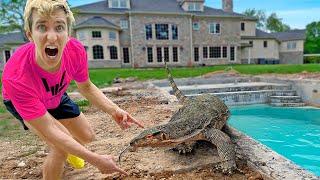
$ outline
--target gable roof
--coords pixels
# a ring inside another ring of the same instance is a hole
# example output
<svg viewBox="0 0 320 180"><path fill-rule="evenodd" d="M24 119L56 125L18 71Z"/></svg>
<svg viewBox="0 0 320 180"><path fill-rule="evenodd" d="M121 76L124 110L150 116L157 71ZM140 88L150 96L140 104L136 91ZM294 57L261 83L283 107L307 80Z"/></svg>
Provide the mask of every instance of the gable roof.
<svg viewBox="0 0 320 180"><path fill-rule="evenodd" d="M280 41L285 41L300 40L304 40L306 39L305 30L291 30L284 32L269 33L261 30L260 29L256 29L256 36L242 36L242 38L247 39L274 39Z"/></svg>
<svg viewBox="0 0 320 180"><path fill-rule="evenodd" d="M0 34L0 48L3 48L5 44L22 44L26 42L27 42L24 38L24 36L22 32L14 32L12 33Z"/></svg>
<svg viewBox="0 0 320 180"><path fill-rule="evenodd" d="M279 41L283 41L298 40L305 40L306 38L306 33L305 35L306 31L304 30L292 30L284 32L270 33L270 34L277 38Z"/></svg>
<svg viewBox="0 0 320 180"><path fill-rule="evenodd" d="M90 28L95 27L105 27L119 30L122 29L118 26L103 18L98 16L94 16L94 17L88 19L76 25L74 28L75 29L90 27Z"/></svg>
<svg viewBox="0 0 320 180"><path fill-rule="evenodd" d="M189 14L209 16L228 17L240 17L245 18L245 15L233 12L226 12L221 9L217 9L205 6L203 12L190 12L184 11L176 0L131 0L131 9L121 8L109 8L108 4L108 0L104 0L97 2L88 4L74 7L74 8L79 10L81 14L82 13L121 13L121 14L130 12L132 13L136 13L140 12L145 13L164 13L185 14Z"/></svg>

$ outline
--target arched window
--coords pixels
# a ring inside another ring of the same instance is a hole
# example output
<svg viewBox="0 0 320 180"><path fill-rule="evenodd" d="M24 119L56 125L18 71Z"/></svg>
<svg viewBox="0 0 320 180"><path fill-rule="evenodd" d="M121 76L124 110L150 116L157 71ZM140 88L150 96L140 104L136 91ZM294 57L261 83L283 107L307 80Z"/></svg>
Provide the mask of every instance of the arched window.
<svg viewBox="0 0 320 180"><path fill-rule="evenodd" d="M104 59L103 48L103 47L99 45L95 45L94 47L93 45L93 59Z"/></svg>
<svg viewBox="0 0 320 180"><path fill-rule="evenodd" d="M110 59L118 59L117 47L115 46L110 46Z"/></svg>

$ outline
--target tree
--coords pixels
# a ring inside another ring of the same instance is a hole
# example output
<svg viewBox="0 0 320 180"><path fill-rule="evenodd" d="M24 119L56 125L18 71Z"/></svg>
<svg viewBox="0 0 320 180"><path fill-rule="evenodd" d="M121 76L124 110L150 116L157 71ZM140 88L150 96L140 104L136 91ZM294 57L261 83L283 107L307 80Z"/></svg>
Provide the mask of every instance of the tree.
<svg viewBox="0 0 320 180"><path fill-rule="evenodd" d="M7 32L11 32L17 30L24 32L24 27L23 29L24 24L23 17L23 13L26 2L26 0L0 0L0 33Z"/></svg>
<svg viewBox="0 0 320 180"><path fill-rule="evenodd" d="M257 28L259 29L263 29L261 30L265 29L266 20L266 16L265 11L261 10L252 9L248 9L244 11L243 14L250 17L256 18L258 20L257 23Z"/></svg>
<svg viewBox="0 0 320 180"><path fill-rule="evenodd" d="M306 36L305 49L305 53L312 53L310 54L316 53L320 53L320 21L316 22L313 22L307 25L306 28Z"/></svg>
<svg viewBox="0 0 320 180"><path fill-rule="evenodd" d="M0 0L0 33L3 33L15 31L19 31L24 32L24 21L23 14L26 2L26 0ZM79 11L75 8L73 8L72 11L75 17L77 15ZM68 2L69 6L71 5Z"/></svg>
<svg viewBox="0 0 320 180"><path fill-rule="evenodd" d="M289 25L287 25L283 23L281 18L277 17L276 13L272 13L267 19L266 24L266 28L271 32L282 32L290 30L290 29Z"/></svg>

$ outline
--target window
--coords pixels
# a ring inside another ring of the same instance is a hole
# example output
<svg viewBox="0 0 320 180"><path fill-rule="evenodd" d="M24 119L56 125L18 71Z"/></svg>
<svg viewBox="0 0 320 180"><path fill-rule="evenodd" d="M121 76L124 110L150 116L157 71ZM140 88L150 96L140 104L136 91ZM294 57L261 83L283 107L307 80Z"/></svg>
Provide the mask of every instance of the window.
<svg viewBox="0 0 320 180"><path fill-rule="evenodd" d="M204 59L208 58L208 47L203 47L203 57Z"/></svg>
<svg viewBox="0 0 320 180"><path fill-rule="evenodd" d="M221 47L210 47L209 50L209 57L212 58L221 58Z"/></svg>
<svg viewBox="0 0 320 180"><path fill-rule="evenodd" d="M103 47L99 45L95 45L94 47L93 45L93 59L104 59Z"/></svg>
<svg viewBox="0 0 320 180"><path fill-rule="evenodd" d="M193 30L198 30L196 31L200 30L200 26L199 22L194 22L193 25Z"/></svg>
<svg viewBox="0 0 320 180"><path fill-rule="evenodd" d="M81 41L86 40L85 33L83 32L79 32L78 35L78 39Z"/></svg>
<svg viewBox="0 0 320 180"><path fill-rule="evenodd" d="M162 62L162 48L161 47L157 47L157 62Z"/></svg>
<svg viewBox="0 0 320 180"><path fill-rule="evenodd" d="M114 41L112 40L116 40L116 32L111 31L110 33L109 31L109 40Z"/></svg>
<svg viewBox="0 0 320 180"><path fill-rule="evenodd" d="M221 58L221 47L213 47L213 58Z"/></svg>
<svg viewBox="0 0 320 180"><path fill-rule="evenodd" d="M177 47L173 47L172 49L173 57L173 62L178 62L178 48Z"/></svg>
<svg viewBox="0 0 320 180"><path fill-rule="evenodd" d="M188 6L188 10L191 11L201 11L201 8L200 3L194 3L190 2Z"/></svg>
<svg viewBox="0 0 320 180"><path fill-rule="evenodd" d="M245 23L243 21L241 24L241 31L245 31Z"/></svg>
<svg viewBox="0 0 320 180"><path fill-rule="evenodd" d="M224 46L222 50L222 54L223 58L227 58L227 47Z"/></svg>
<svg viewBox="0 0 320 180"><path fill-rule="evenodd" d="M110 48L110 59L118 59L117 47L115 46L110 46L109 50Z"/></svg>
<svg viewBox="0 0 320 180"><path fill-rule="evenodd" d="M120 27L123 29L128 29L128 21L126 20L120 20Z"/></svg>
<svg viewBox="0 0 320 180"><path fill-rule="evenodd" d="M253 41L249 41L249 43L253 48Z"/></svg>
<svg viewBox="0 0 320 180"><path fill-rule="evenodd" d="M101 32L102 31L92 31L92 37L95 38L101 38L102 37Z"/></svg>
<svg viewBox="0 0 320 180"><path fill-rule="evenodd" d="M11 54L10 50L5 50L4 53L5 55L5 59L7 63L9 59L10 59L11 55Z"/></svg>
<svg viewBox="0 0 320 180"><path fill-rule="evenodd" d="M112 0L112 7L116 8L119 7L119 1L117 0Z"/></svg>
<svg viewBox="0 0 320 180"><path fill-rule="evenodd" d="M125 47L123 49L123 62L126 63L130 63L129 54L129 48Z"/></svg>
<svg viewBox="0 0 320 180"><path fill-rule="evenodd" d="M127 8L127 0L111 0L112 9L113 8Z"/></svg>
<svg viewBox="0 0 320 180"><path fill-rule="evenodd" d="M220 24L218 23L211 23L209 26L209 32L212 34L220 34Z"/></svg>
<svg viewBox="0 0 320 180"><path fill-rule="evenodd" d="M267 48L268 47L268 43L269 42L265 41L263 43L264 48Z"/></svg>
<svg viewBox="0 0 320 180"><path fill-rule="evenodd" d="M149 24L145 25L146 36L146 40L152 39L152 24Z"/></svg>
<svg viewBox="0 0 320 180"><path fill-rule="evenodd" d="M147 50L147 59L149 63L152 63L153 61L153 48L152 47L148 47Z"/></svg>
<svg viewBox="0 0 320 180"><path fill-rule="evenodd" d="M127 6L127 0L120 0L120 8L126 8Z"/></svg>
<svg viewBox="0 0 320 180"><path fill-rule="evenodd" d="M168 40L169 38L169 25L167 24L157 24L155 25L156 31L156 39L161 40Z"/></svg>
<svg viewBox="0 0 320 180"><path fill-rule="evenodd" d="M232 46L230 48L230 61L235 61L235 48L236 47Z"/></svg>
<svg viewBox="0 0 320 180"><path fill-rule="evenodd" d="M172 39L174 40L178 40L178 29L177 25L172 25Z"/></svg>
<svg viewBox="0 0 320 180"><path fill-rule="evenodd" d="M287 49L289 50L292 49L290 50L295 49L296 49L296 42L287 42Z"/></svg>
<svg viewBox="0 0 320 180"><path fill-rule="evenodd" d="M169 62L169 47L164 47L164 58L165 62Z"/></svg>
<svg viewBox="0 0 320 180"><path fill-rule="evenodd" d="M194 61L197 62L199 61L199 47L195 47L194 50Z"/></svg>

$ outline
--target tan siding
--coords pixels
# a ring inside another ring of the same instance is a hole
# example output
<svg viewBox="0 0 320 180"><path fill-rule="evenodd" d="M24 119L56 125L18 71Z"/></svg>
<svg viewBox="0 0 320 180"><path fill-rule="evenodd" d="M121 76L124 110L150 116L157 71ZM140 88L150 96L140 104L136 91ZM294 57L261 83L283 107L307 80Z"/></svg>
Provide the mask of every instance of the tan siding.
<svg viewBox="0 0 320 180"><path fill-rule="evenodd" d="M300 51L304 51L304 41L302 40L298 40L294 41L285 41L281 42L280 51L281 52L291 52ZM296 49L288 49L287 46L287 44L290 42L296 42Z"/></svg>
<svg viewBox="0 0 320 180"><path fill-rule="evenodd" d="M266 39L264 40L252 40L253 42L253 47L251 47L251 59L265 58L268 59L279 59L279 43L275 40ZM250 47L243 48L241 58L244 59L248 59L249 52L248 54L248 52ZM264 49L263 42L266 41L268 42L268 47ZM249 43L249 41L246 42Z"/></svg>
<svg viewBox="0 0 320 180"><path fill-rule="evenodd" d="M239 25L241 27L241 24L242 22L245 23L245 31L241 31L241 28L240 30L240 35L243 36L256 36L256 22L252 21L241 21Z"/></svg>

